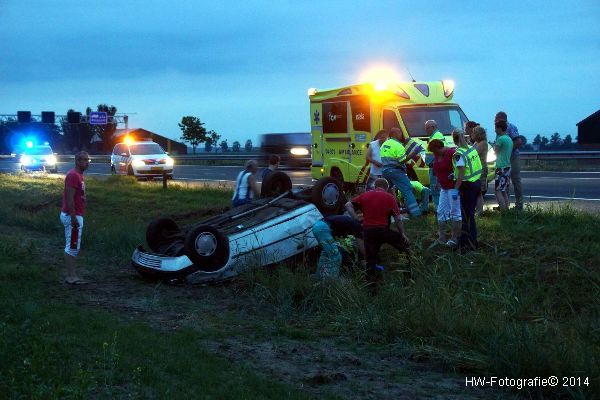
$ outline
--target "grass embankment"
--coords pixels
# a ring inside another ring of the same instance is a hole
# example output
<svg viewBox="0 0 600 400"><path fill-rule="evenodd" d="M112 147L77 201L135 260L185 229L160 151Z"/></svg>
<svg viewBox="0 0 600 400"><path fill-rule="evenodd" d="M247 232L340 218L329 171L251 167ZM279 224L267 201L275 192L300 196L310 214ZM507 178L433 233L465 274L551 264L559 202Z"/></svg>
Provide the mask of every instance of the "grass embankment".
<svg viewBox="0 0 600 400"><path fill-rule="evenodd" d="M248 371L202 353L194 343L207 336L248 336L273 341L276 336L311 343L326 342L325 355L340 349L356 350L362 360L382 352L461 376L492 376L515 378L559 376L589 378L590 386L572 387L534 388L514 392L528 396L591 398L598 392L600 375L600 242L596 233L600 230L600 216L566 208L485 215L478 222L482 250L465 256L452 254L443 249L429 249L436 228L433 218L411 220L406 223L415 254L411 268L389 248L384 250L385 281L376 296L370 296L359 275L349 274L350 278L334 285L317 285L307 277L314 266L288 263L287 267L249 272L217 294L219 303L231 304L225 311L208 315L195 302L162 296L158 301L146 300L153 315L181 312L187 328L167 336L142 321L132 324L119 317L130 315L119 305L133 302L136 293L116 293L113 316L100 311L93 299L80 306L76 296L54 298L62 264L60 250L63 240L57 216L63 187L60 180L4 176L0 177L0 245L3 315L1 324L6 339L0 357L11 361L1 364L0 390L6 388L26 396L77 393L112 396L125 393L163 395L177 387L191 385L201 394L203 374L194 373L204 362L218 366L210 369L216 398L246 394L241 397L279 396L287 392L283 386L255 384L264 381ZM229 205L229 192L171 186L165 191L158 185L136 183L128 178L113 177L105 181L87 180L89 212L84 233L83 255L89 277L95 280L110 279L132 270L128 261L133 248L143 241L146 223L158 215L175 215L180 222L196 221ZM237 372L240 391L223 381ZM388 378L415 381L419 374ZM140 279L127 288L145 287ZM26 338L24 346L19 344L20 336ZM173 378L179 385L169 385Z"/></svg>
<svg viewBox="0 0 600 400"><path fill-rule="evenodd" d="M0 392L2 398L185 398L306 398L302 394L274 381L257 375L242 365L237 365L207 353L197 344L198 334L192 329L178 329L166 333L153 328L142 321L131 321L113 310L79 305L83 299L75 293L72 300L68 292L78 289L59 284L62 265L60 228L57 223L62 187L62 180L28 178L0 175L0 309ZM113 263L125 265L134 245L139 243L148 217L170 208L183 214L191 208L207 208L217 200L225 200L224 192L189 190L174 187L163 193L158 187L142 189L130 179L110 179L104 183L88 180L90 212L85 224L84 243L88 274L98 279L115 270L106 267Z"/></svg>

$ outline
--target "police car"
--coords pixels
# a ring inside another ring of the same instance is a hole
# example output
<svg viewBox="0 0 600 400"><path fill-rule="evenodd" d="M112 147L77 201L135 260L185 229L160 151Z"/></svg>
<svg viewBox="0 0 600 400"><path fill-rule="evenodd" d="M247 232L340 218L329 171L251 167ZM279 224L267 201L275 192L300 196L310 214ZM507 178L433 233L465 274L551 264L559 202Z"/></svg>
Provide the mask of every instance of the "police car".
<svg viewBox="0 0 600 400"><path fill-rule="evenodd" d="M57 159L48 143L41 145L35 145L29 142L28 142L25 148L21 153L19 161L21 170L26 172L33 171L46 171L54 173L57 173Z"/></svg>
<svg viewBox="0 0 600 400"><path fill-rule="evenodd" d="M134 176L138 178L144 178L162 177L165 173L170 180L173 176L174 161L162 148L160 145L150 140L131 141L127 139L122 143L116 144L111 155L111 172L114 174L121 174Z"/></svg>
<svg viewBox="0 0 600 400"><path fill-rule="evenodd" d="M329 177L325 177L312 187L292 190L291 179L282 172L274 172L263 183L262 198L241 206L233 208L221 214L188 226L181 227L171 218L159 218L149 224L146 231L147 250L142 244L133 251L132 264L142 276L166 279L183 279L192 284L215 282L229 279L250 268L272 265L315 248L319 245L311 231L312 226L325 215L336 214L342 210L345 200L340 182Z"/></svg>

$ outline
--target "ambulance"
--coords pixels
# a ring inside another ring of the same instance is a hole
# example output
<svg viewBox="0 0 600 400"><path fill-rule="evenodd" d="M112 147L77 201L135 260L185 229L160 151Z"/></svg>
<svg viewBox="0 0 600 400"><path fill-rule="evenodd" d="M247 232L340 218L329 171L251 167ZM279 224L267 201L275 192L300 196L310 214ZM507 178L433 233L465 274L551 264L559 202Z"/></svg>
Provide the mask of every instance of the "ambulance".
<svg viewBox="0 0 600 400"><path fill-rule="evenodd" d="M317 179L326 176L337 178L349 188L355 188L366 183L370 168L366 159L366 155L369 143L374 140L375 134L382 129L400 128L406 138L413 138L426 149L428 137L423 126L428 119L437 121L439 131L445 135L445 141L448 146L455 147L450 134L456 128L463 128L468 119L458 104L453 102L454 82L449 80L425 82L404 82L384 84L375 84L365 83L333 89L321 90L313 88L309 89L311 131L312 141L312 178ZM429 184L428 168L424 161L426 153L422 152L422 159L407 166L407 174L411 180L417 180L425 185ZM488 152L489 179L493 179L495 156L492 150Z"/></svg>

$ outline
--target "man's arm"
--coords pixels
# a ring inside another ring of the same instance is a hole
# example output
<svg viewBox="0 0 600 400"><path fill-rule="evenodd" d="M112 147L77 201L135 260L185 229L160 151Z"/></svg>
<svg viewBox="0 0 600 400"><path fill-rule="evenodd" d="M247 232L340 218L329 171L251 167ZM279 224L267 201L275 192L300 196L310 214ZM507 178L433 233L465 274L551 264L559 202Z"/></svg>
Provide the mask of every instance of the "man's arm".
<svg viewBox="0 0 600 400"><path fill-rule="evenodd" d="M355 211L354 207L351 201L348 201L345 205L346 212L347 211L350 215L350 216L357 220L359 220L359 218Z"/></svg>
<svg viewBox="0 0 600 400"><path fill-rule="evenodd" d="M254 194L257 198L260 197L260 190L259 190L257 181L254 176L255 175L250 175L248 178L249 185Z"/></svg>
<svg viewBox="0 0 600 400"><path fill-rule="evenodd" d="M456 190L458 190L460 187L464 179L465 171L465 167L463 166L458 166L458 177L456 177L456 182L454 188Z"/></svg>
<svg viewBox="0 0 600 400"><path fill-rule="evenodd" d="M373 153L372 148L370 145L367 151L366 159L371 163L378 167L382 167L383 165L382 163L374 159L373 158Z"/></svg>
<svg viewBox="0 0 600 400"><path fill-rule="evenodd" d="M76 189L75 188L70 186L66 186L66 199L68 214L70 215L71 219L71 223L72 227L78 228L79 224L77 220L76 215L74 203L74 198L76 193Z"/></svg>

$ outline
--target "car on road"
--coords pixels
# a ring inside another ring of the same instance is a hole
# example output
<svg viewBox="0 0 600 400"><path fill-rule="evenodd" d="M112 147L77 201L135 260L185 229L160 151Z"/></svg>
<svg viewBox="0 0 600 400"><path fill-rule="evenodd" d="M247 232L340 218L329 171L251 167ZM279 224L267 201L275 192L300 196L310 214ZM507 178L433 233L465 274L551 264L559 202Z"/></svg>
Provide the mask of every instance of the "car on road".
<svg viewBox="0 0 600 400"><path fill-rule="evenodd" d="M261 155L266 161L272 155L278 155L281 160L281 164L290 167L309 167L312 161L311 156L311 134L308 132L304 133L274 133L264 134L260 136L260 147Z"/></svg>
<svg viewBox="0 0 600 400"><path fill-rule="evenodd" d="M131 263L142 275L164 279L183 278L189 283L195 284L219 281L231 278L248 268L272 265L315 248L318 244L311 230L312 226L325 215L339 213L345 203L341 183L327 176L311 187L292 190L291 179L281 171L271 174L263 185L262 198L241 206L233 208L221 214L195 224L180 228L174 220L169 218L159 218L149 224L146 231L147 250L141 245L134 250Z"/></svg>
<svg viewBox="0 0 600 400"><path fill-rule="evenodd" d="M21 153L19 160L21 170L26 172L33 171L45 171L54 173L58 173L57 164L57 159L50 145L46 144L41 145L32 145L25 148Z"/></svg>
<svg viewBox="0 0 600 400"><path fill-rule="evenodd" d="M116 144L112 152L110 160L111 167L111 173L135 176L137 178L147 178L162 177L165 173L168 179L173 179L174 161L162 148L159 144L149 140L139 140L141 141L125 142Z"/></svg>

